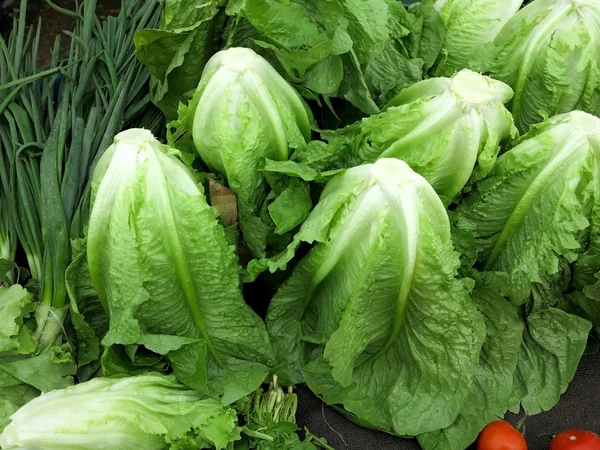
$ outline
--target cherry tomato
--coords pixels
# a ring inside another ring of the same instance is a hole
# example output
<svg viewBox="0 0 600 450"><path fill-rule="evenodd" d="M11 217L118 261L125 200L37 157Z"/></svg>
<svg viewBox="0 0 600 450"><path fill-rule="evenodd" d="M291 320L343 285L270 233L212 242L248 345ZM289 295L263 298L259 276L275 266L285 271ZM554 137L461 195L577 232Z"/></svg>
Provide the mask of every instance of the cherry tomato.
<svg viewBox="0 0 600 450"><path fill-rule="evenodd" d="M600 437L590 431L578 430L566 430L555 436L551 442L550 446L550 450L600 450Z"/></svg>
<svg viewBox="0 0 600 450"><path fill-rule="evenodd" d="M497 420L490 423L483 429L479 436L477 446L477 450L527 450L527 445L523 435L507 422L501 420Z"/></svg>

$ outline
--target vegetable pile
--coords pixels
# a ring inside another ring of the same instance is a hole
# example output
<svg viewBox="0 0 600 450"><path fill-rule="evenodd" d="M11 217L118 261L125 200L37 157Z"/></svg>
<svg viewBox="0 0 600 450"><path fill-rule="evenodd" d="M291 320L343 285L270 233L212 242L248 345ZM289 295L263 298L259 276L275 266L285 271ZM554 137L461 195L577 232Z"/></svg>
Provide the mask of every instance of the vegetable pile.
<svg viewBox="0 0 600 450"><path fill-rule="evenodd" d="M498 420L508 411L534 415L553 408L567 388L589 341L591 350L600 326L600 83L600 0L534 0L523 7L522 1L424 0L407 8L395 0L166 0L161 3L125 0L117 17L97 18L95 0L84 0L75 11L58 10L77 19L65 58L57 38L50 67L37 67L41 26L26 27L25 0L7 41L0 39L0 415L0 448L35 446L45 449L332 449L324 440L296 428L297 397L290 386L304 383L327 404L333 405L360 425L417 440L424 450L459 450L498 433L510 432L525 447L521 434Z"/></svg>

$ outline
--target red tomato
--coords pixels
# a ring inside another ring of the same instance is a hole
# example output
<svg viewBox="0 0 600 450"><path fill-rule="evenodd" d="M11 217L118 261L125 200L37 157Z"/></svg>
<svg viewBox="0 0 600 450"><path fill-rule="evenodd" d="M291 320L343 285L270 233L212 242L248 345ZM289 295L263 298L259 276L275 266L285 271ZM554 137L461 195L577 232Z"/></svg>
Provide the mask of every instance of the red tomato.
<svg viewBox="0 0 600 450"><path fill-rule="evenodd" d="M600 450L600 437L590 431L578 430L566 430L555 436L551 442L550 446L550 450Z"/></svg>
<svg viewBox="0 0 600 450"><path fill-rule="evenodd" d="M483 429L479 436L477 446L477 450L527 450L527 445L523 435L514 428L507 422L501 420L497 420L490 423Z"/></svg>

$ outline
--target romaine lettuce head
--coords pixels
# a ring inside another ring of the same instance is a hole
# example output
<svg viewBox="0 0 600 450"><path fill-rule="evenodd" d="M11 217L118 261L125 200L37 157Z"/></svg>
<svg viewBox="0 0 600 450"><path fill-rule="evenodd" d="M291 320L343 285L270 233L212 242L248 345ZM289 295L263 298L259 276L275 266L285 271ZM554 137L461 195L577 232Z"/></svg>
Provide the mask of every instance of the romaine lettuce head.
<svg viewBox="0 0 600 450"><path fill-rule="evenodd" d="M401 435L416 435L448 426L453 422L469 390L485 332L482 317L469 297L470 282L455 278L459 262L451 242L449 221L444 206L431 186L405 163L397 159L383 158L374 163L350 169L332 179L327 185L318 204L301 229L303 240L316 243L272 300L267 316L268 328L278 356L286 372L293 382L305 380L311 389L328 403L340 405L360 422Z"/></svg>
<svg viewBox="0 0 600 450"><path fill-rule="evenodd" d="M92 198L93 202L87 237L87 256L90 275L100 300L109 314L110 327L103 341L104 346L136 344L167 357L180 381L192 387L210 392L231 394L234 400L254 390L263 381L273 360L271 347L263 321L245 303L241 293L237 258L213 212L191 174L178 159L176 151L160 143L147 130L133 129L118 133L113 144L102 157L94 173Z"/></svg>
<svg viewBox="0 0 600 450"><path fill-rule="evenodd" d="M534 0L509 20L492 43L475 55L472 63L473 67L509 84L515 92L510 108L518 128L524 132L533 124L540 122L545 114L550 116L575 110L581 110L598 115L600 96L600 70L598 64L600 57L600 2L593 0Z"/></svg>
<svg viewBox="0 0 600 450"><path fill-rule="evenodd" d="M268 192L267 184L261 171L266 158L279 161L287 160L291 148L297 148L310 140L312 116L307 106L291 85L263 58L249 48L234 48L216 53L206 64L198 87L188 106L180 108L180 116L176 126L182 127L177 132L190 131L197 151L210 170L225 177L230 189L237 194L239 207L240 225L247 244L254 255L263 256L270 224L261 219L260 212Z"/></svg>
<svg viewBox="0 0 600 450"><path fill-rule="evenodd" d="M209 448L224 449L239 436L236 412L223 406L217 399L209 398L176 382L175 377L148 376L116 378L99 378L67 388L48 392L29 402L11 416L11 422L4 430L0 438L0 444L3 449L28 446L36 446L44 450L73 450L77 449L98 450L112 449L117 450L165 450L169 448Z"/></svg>
<svg viewBox="0 0 600 450"><path fill-rule="evenodd" d="M451 75L459 70L470 66L470 60L473 54L478 51L481 45L494 40L501 28L520 8L524 0L435 0L434 7L439 13L446 28L446 37L444 43L444 48L446 52L446 58L442 71L444 75Z"/></svg>
<svg viewBox="0 0 600 450"><path fill-rule="evenodd" d="M572 378L585 348L591 325L589 321L563 310L574 312L586 318L599 320L599 299L594 292L600 270L598 220L600 208L600 119L584 112L574 111L548 120L532 127L516 146L500 156L489 176L478 182L458 206L456 213L457 245L467 249L472 244L476 258L475 267L481 271L481 283L500 293L517 305L525 327L517 363L510 403L512 411L517 412L521 407L530 415L549 410L557 404ZM458 243L468 235L471 244Z"/></svg>
<svg viewBox="0 0 600 450"><path fill-rule="evenodd" d="M324 170L355 166L365 162L372 162L380 158L398 158L408 163L410 167L425 178L441 196L450 199L460 192L473 174L475 179L483 177L493 166L501 143L515 134L512 117L504 105L512 97L512 90L506 84L465 69L450 78L433 78L418 83L404 90L391 101L384 112L367 118L344 129L324 132L322 136L329 144L314 142L297 152L294 159L317 170Z"/></svg>
<svg viewBox="0 0 600 450"><path fill-rule="evenodd" d="M516 304L523 303L533 291L542 288L560 293L562 284L560 273L570 270L568 263L574 263L574 280L580 290L597 282L595 275L600 271L600 258L598 258L600 197L600 119L584 112L575 111L554 117L535 127L513 148L499 157L496 165L488 177L476 184L473 190L457 208L457 227L474 233L478 256L476 267L496 274L492 278ZM570 276L567 272L567 285Z"/></svg>
<svg viewBox="0 0 600 450"><path fill-rule="evenodd" d="M250 177L250 168L256 168L265 157L275 160L288 160L289 149L302 144L311 137L309 110L296 92L264 58L247 48L231 48L214 55L205 66L197 91L198 103L195 107L192 133L196 148L205 163L212 169L226 176L232 188L236 191L248 185L243 180Z"/></svg>

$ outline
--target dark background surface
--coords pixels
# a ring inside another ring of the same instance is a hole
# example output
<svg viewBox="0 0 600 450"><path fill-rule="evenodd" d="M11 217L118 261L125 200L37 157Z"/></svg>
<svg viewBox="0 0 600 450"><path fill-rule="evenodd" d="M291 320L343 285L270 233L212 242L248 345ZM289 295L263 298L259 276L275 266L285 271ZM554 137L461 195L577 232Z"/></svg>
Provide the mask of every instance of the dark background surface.
<svg viewBox="0 0 600 450"><path fill-rule="evenodd" d="M550 411L527 418L525 434L530 450L547 450L552 435L569 428L587 429L600 435L600 354L584 357L572 382L558 405ZM297 389L299 397L298 424L307 427L316 435L326 438L330 445L338 450L419 450L416 440L397 438L381 432L363 429L349 421L340 413L325 405L305 387L301 386ZM44 6L44 2L40 0L30 0L29 23L36 23L39 16L43 24L41 49L48 49L52 46L55 36L63 30L71 29L73 25L72 19ZM10 12L18 5L19 0L0 0L0 33L6 34L12 21ZM98 0L98 14L102 16L110 13L120 4L120 0ZM61 7L72 8L74 0L54 0ZM50 60L50 53L40 51L40 65ZM508 419L514 424L518 420L518 416L509 415Z"/></svg>
<svg viewBox="0 0 600 450"><path fill-rule="evenodd" d="M28 0L27 22L36 26L40 18L42 25L40 36L40 49L38 57L38 64L42 67L48 64L51 59L50 49L53 47L55 38L57 35L61 34L63 30L72 30L75 23L74 18L65 15L47 6L45 0ZM6 38L9 33L13 23L13 19L22 0L0 0L0 34ZM97 14L101 18L115 12L119 7L121 0L97 0ZM71 10L75 10L75 0L53 0L53 3L60 7ZM63 35L61 39L63 43L61 47L63 56L67 56L69 48L69 41L68 37Z"/></svg>
<svg viewBox="0 0 600 450"><path fill-rule="evenodd" d="M530 450L548 450L551 436L567 429L585 429L600 434L600 353L583 358L574 378L559 404L550 411L528 417L525 421L525 436ZM327 406L323 406L321 401L305 387L299 387L297 391L299 396L299 407L297 419L299 425L308 427L313 434L326 438L329 444L337 450L416 450L420 448L415 440L398 438L380 432L364 429L352 423L340 413ZM514 424L521 417L510 414L506 418Z"/></svg>

